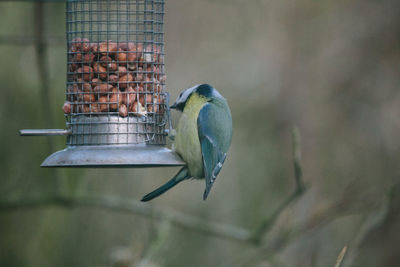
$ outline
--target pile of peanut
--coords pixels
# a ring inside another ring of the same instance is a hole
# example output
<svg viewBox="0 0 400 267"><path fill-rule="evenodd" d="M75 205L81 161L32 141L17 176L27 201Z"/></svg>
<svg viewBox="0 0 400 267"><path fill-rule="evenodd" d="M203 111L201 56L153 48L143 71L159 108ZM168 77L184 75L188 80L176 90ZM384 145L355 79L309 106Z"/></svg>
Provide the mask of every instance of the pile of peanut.
<svg viewBox="0 0 400 267"><path fill-rule="evenodd" d="M150 44L145 46L141 43L108 41L99 43L94 43L86 39L75 38L71 43L68 54L68 76L67 99L63 107L64 114L102 114L106 113L119 114L122 118L130 115L143 116L149 113L163 113L164 96L162 90L165 79L162 68L164 60L160 46Z"/></svg>

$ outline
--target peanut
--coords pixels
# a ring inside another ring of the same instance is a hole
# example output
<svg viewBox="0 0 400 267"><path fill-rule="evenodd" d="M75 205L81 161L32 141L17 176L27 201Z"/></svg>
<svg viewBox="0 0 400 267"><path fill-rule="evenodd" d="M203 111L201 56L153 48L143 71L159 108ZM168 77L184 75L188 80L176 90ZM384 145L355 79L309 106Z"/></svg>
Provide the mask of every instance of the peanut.
<svg viewBox="0 0 400 267"><path fill-rule="evenodd" d="M133 112L138 112L139 111L138 107L138 103L136 100L130 107L130 111Z"/></svg>
<svg viewBox="0 0 400 267"><path fill-rule="evenodd" d="M126 104L128 108L133 104L136 98L136 93L133 88L134 87L130 87L125 91L127 92L121 92L120 95L119 104Z"/></svg>
<svg viewBox="0 0 400 267"><path fill-rule="evenodd" d="M90 105L89 104L86 104L82 105L82 110L80 110L84 113L90 113L91 109L90 110Z"/></svg>
<svg viewBox="0 0 400 267"><path fill-rule="evenodd" d="M119 79L118 76L119 75L113 74L111 75L109 75L109 79L108 79L110 83L117 83Z"/></svg>
<svg viewBox="0 0 400 267"><path fill-rule="evenodd" d="M82 38L81 50L84 52L89 52L90 50L90 44L88 39L84 38L83 40Z"/></svg>
<svg viewBox="0 0 400 267"><path fill-rule="evenodd" d="M94 94L84 94L83 97L84 102L88 102L90 103L95 102L95 98Z"/></svg>
<svg viewBox="0 0 400 267"><path fill-rule="evenodd" d="M117 88L113 88L111 95L109 97L109 106L110 110L114 110L113 111L118 109L119 99L120 98L119 96L120 94L118 89Z"/></svg>
<svg viewBox="0 0 400 267"><path fill-rule="evenodd" d="M108 42L104 42L100 43L98 51L103 55L113 55L117 50L117 43L109 41Z"/></svg>
<svg viewBox="0 0 400 267"><path fill-rule="evenodd" d="M82 39L78 37L78 38L73 39L71 42L70 48L71 52L76 52L80 51L82 42Z"/></svg>
<svg viewBox="0 0 400 267"><path fill-rule="evenodd" d="M91 103L90 108L91 113L98 113L99 111L98 105L96 104L92 104Z"/></svg>
<svg viewBox="0 0 400 267"><path fill-rule="evenodd" d="M139 102L143 105L141 106L145 106L145 104L153 103L152 99L152 95L150 94L140 94L139 97Z"/></svg>
<svg viewBox="0 0 400 267"><path fill-rule="evenodd" d="M134 115L139 116L145 116L147 113L146 109L142 106L140 102L135 101L132 106L131 109L131 113L132 111Z"/></svg>
<svg viewBox="0 0 400 267"><path fill-rule="evenodd" d="M106 56L102 56L99 61L100 65L106 68L108 64L112 62L112 61L111 57Z"/></svg>
<svg viewBox="0 0 400 267"><path fill-rule="evenodd" d="M85 92L91 92L92 88L90 83L83 83L82 86L82 91Z"/></svg>
<svg viewBox="0 0 400 267"><path fill-rule="evenodd" d="M152 56L153 54L152 47L151 45L147 45L145 49L144 50L144 55L143 53L144 58L143 58L145 62L150 63L151 63L153 58Z"/></svg>
<svg viewBox="0 0 400 267"><path fill-rule="evenodd" d="M132 88L134 87L129 87L127 90L127 97L126 102L129 106L133 104L136 99L136 93L134 89Z"/></svg>
<svg viewBox="0 0 400 267"><path fill-rule="evenodd" d="M155 66L147 66L146 73L147 71L147 77L152 78L154 72L154 78L159 79L160 73L160 68L158 66L154 65Z"/></svg>
<svg viewBox="0 0 400 267"><path fill-rule="evenodd" d="M95 55L91 53L87 53L89 54L85 54L83 57L83 63L86 64L91 64L93 61L95 57Z"/></svg>
<svg viewBox="0 0 400 267"><path fill-rule="evenodd" d="M109 63L107 66L109 71L116 71L118 69L118 65L117 63L113 61L114 62Z"/></svg>
<svg viewBox="0 0 400 267"><path fill-rule="evenodd" d="M119 105L124 104L128 103L127 102L127 93L125 92L121 92L119 95Z"/></svg>
<svg viewBox="0 0 400 267"><path fill-rule="evenodd" d="M121 74L125 74L127 71L126 67L122 66L119 66L118 69L118 73Z"/></svg>
<svg viewBox="0 0 400 267"><path fill-rule="evenodd" d="M92 53L97 53L99 48L99 44L97 43L90 43L90 51L94 52Z"/></svg>
<svg viewBox="0 0 400 267"><path fill-rule="evenodd" d="M69 72L73 72L78 68L78 64L72 63L69 65Z"/></svg>
<svg viewBox="0 0 400 267"><path fill-rule="evenodd" d="M107 72L106 68L103 67L100 63L96 62L95 64L94 62L93 68L94 72L96 72L99 78L103 80L106 80L107 78Z"/></svg>
<svg viewBox="0 0 400 267"><path fill-rule="evenodd" d="M128 83L129 83L133 81L133 77L132 74L128 73L125 74L121 76L120 75L119 82L119 88L123 88L124 89L128 87Z"/></svg>
<svg viewBox="0 0 400 267"><path fill-rule="evenodd" d="M92 80L91 84L94 89L101 81L97 78L96 78L92 79Z"/></svg>
<svg viewBox="0 0 400 267"><path fill-rule="evenodd" d="M80 78L84 80L85 81L91 81L93 78L93 68L89 66L82 66L82 68L77 69L75 73L76 73L75 79L79 79Z"/></svg>
<svg viewBox="0 0 400 267"><path fill-rule="evenodd" d="M71 103L67 101L66 101L63 106L64 115L65 114L71 114Z"/></svg>
<svg viewBox="0 0 400 267"><path fill-rule="evenodd" d="M119 64L126 64L126 61L128 57L127 58L127 53L125 52L120 48L118 51L117 58Z"/></svg>
<svg viewBox="0 0 400 267"><path fill-rule="evenodd" d="M102 94L105 94L109 92L113 87L112 85L105 83L100 83L102 84L98 84L94 89L94 92Z"/></svg>
<svg viewBox="0 0 400 267"><path fill-rule="evenodd" d="M71 84L69 85L68 85L67 89L67 93L74 94L78 93L80 91L78 85L76 84Z"/></svg>
<svg viewBox="0 0 400 267"><path fill-rule="evenodd" d="M147 77L146 77L143 83L143 85L144 91L148 92L152 92L153 90L153 83L151 78Z"/></svg>
<svg viewBox="0 0 400 267"><path fill-rule="evenodd" d="M136 73L136 81L142 81L144 80L143 69L142 67L139 67Z"/></svg>
<svg viewBox="0 0 400 267"><path fill-rule="evenodd" d="M137 59L138 58L139 58L137 53L135 52L133 52L129 51L128 54L127 58L130 63L134 63Z"/></svg>
<svg viewBox="0 0 400 267"><path fill-rule="evenodd" d="M144 49L143 48L143 44L140 43L136 45L136 61L143 61L143 53Z"/></svg>
<svg viewBox="0 0 400 267"><path fill-rule="evenodd" d="M136 91L141 92L143 92L144 91L143 86L142 84L138 84L136 87Z"/></svg>
<svg viewBox="0 0 400 267"><path fill-rule="evenodd" d="M147 112L164 113L162 91L166 77L163 73L163 57L161 46L147 43L144 48L143 43L121 42L106 41L101 43L91 42L87 39L75 38L69 45L70 50L68 60L68 76L67 99L63 107L64 114L79 113L92 113L118 111L120 116L124 117L128 116L128 110L136 115L145 116Z"/></svg>
<svg viewBox="0 0 400 267"><path fill-rule="evenodd" d="M74 54L71 61L77 63L81 63L82 61L83 54L80 52L78 52Z"/></svg>
<svg viewBox="0 0 400 267"><path fill-rule="evenodd" d="M119 107L119 114L121 117L125 117L128 116L128 110L126 105L125 104L121 104Z"/></svg>
<svg viewBox="0 0 400 267"><path fill-rule="evenodd" d="M99 108L101 112L107 112L108 110L107 97L105 96L101 96L98 101L99 103Z"/></svg>
<svg viewBox="0 0 400 267"><path fill-rule="evenodd" d="M124 51L136 51L135 47L136 49L136 47L134 43L130 42L122 42L120 43L119 44L119 48L123 50Z"/></svg>

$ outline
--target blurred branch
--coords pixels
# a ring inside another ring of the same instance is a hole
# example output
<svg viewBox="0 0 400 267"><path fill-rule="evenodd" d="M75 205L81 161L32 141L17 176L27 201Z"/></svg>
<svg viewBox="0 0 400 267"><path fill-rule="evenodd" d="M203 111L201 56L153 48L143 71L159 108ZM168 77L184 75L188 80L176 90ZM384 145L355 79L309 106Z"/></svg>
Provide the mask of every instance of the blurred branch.
<svg viewBox="0 0 400 267"><path fill-rule="evenodd" d="M280 215L285 209L305 192L306 188L303 181L301 163L301 150L300 135L297 127L294 127L292 131L293 158L294 166L294 176L296 184L296 188L294 192L281 204L275 212L261 223L257 230L253 233L252 240L255 244L259 244L263 236L271 229L275 222L279 217Z"/></svg>
<svg viewBox="0 0 400 267"><path fill-rule="evenodd" d="M170 219L168 218L164 218L158 223L158 227L156 227L155 231L155 235L154 237L149 244L144 254L144 255L138 264L138 267L144 267L148 266L154 256L159 252L162 247L166 242L168 238L170 233L171 227Z"/></svg>
<svg viewBox="0 0 400 267"><path fill-rule="evenodd" d="M240 262L240 266L251 266L261 259L267 260L272 266L284 266L284 263L279 260L276 256L276 253L285 247L296 237L303 231L307 231L310 224L308 223L297 228L297 231L288 232L284 230L279 233L275 238L266 239L264 243L262 240L266 233L270 231L281 214L288 206L305 193L306 189L307 189L303 181L301 162L301 148L300 135L297 127L293 127L292 132L293 159L294 165L294 178L296 183L296 187L294 191L275 211L272 215L266 218L252 234L249 240L249 242L257 247L257 252L245 256L243 260L240 254L238 260L234 260L225 266L237 265L239 260Z"/></svg>
<svg viewBox="0 0 400 267"><path fill-rule="evenodd" d="M301 163L301 142L300 135L299 131L297 127L292 128L292 139L293 155L294 169L294 173L296 184L296 190L295 194L297 192L300 194L304 192L305 190L305 185L303 181L303 177Z"/></svg>
<svg viewBox="0 0 400 267"><path fill-rule="evenodd" d="M345 255L347 250L347 246L344 246L342 250L340 252L337 258L337 259L336 263L334 267L340 267Z"/></svg>
<svg viewBox="0 0 400 267"><path fill-rule="evenodd" d="M34 44L36 56L36 61L38 73L40 84L40 98L42 102L41 104L43 115L43 119L45 123L46 128L50 129L54 128L54 124L52 108L52 104L50 92L50 83L49 79L50 75L49 69L49 65L47 53L48 52L47 45L44 41L45 23L45 17L44 2L34 2L33 14L34 33L35 40ZM58 170L55 169L50 171L51 175L54 176L56 184L57 189L60 193L63 188ZM47 144L47 153L50 154L54 152L54 138L50 136L46 138Z"/></svg>
<svg viewBox="0 0 400 267"><path fill-rule="evenodd" d="M360 226L355 238L351 244L352 249L347 253L347 257L346 261L342 266L353 266L356 258L358 254L358 250L370 233L377 230L380 227L385 227L384 224L390 214L391 203L389 194L384 198L380 208L377 212L369 215L363 220L363 224ZM396 185L391 188L391 194Z"/></svg>
<svg viewBox="0 0 400 267"><path fill-rule="evenodd" d="M161 221L166 220L176 226L216 237L234 241L243 242L257 247L263 252L264 256L269 255L276 249L282 248L283 243L287 244L291 240L285 233L277 239L268 241L268 244L261 244L262 237L271 229L280 215L287 207L304 193L306 189L303 182L302 177L300 146L300 140L298 131L295 127L293 131L293 157L295 169L295 173L296 189L273 214L263 221L255 231L251 231L230 225L215 223L211 223L198 218L169 209L155 207L150 204L141 202L136 200L119 198L110 196L90 196L90 195L71 197L67 197L60 195L53 195L33 197L27 197L23 199L4 199L0 200L0 211L12 211L30 208L39 208L49 206L57 206L65 208L87 207L104 209L114 212L120 212L144 216ZM277 242L280 245L276 246Z"/></svg>
<svg viewBox="0 0 400 267"><path fill-rule="evenodd" d="M50 45L64 45L66 42L65 37L61 36L53 36L40 39L37 38L39 37L33 36L21 36L7 35L3 35L1 36L0 37L0 45L22 45L20 46L29 45L34 45L38 43L40 43Z"/></svg>
<svg viewBox="0 0 400 267"><path fill-rule="evenodd" d="M40 81L42 106L43 110L42 110L47 128L52 128L53 124L53 118L51 110L51 103L49 85L49 72L48 63L46 59L47 48L46 44L42 41L44 38L44 6L42 2L38 2L34 4L33 13L34 11L34 26L35 24L34 33L36 42L34 43L35 47L37 67ZM48 149L48 153L52 153L54 145L52 137L47 137Z"/></svg>
<svg viewBox="0 0 400 267"><path fill-rule="evenodd" d="M143 203L139 201L114 197L108 196L98 196L64 197L51 195L47 196L33 197L17 200L6 199L0 200L0 211L11 211L32 208L38 208L48 206L59 206L65 208L85 207L105 209L115 212L120 212L144 216L159 220L168 217L172 224L184 228L210 235L232 240L245 242L249 240L250 234L247 230L229 225L214 223L209 223L203 220L171 210L163 208L162 209L154 207L150 204Z"/></svg>

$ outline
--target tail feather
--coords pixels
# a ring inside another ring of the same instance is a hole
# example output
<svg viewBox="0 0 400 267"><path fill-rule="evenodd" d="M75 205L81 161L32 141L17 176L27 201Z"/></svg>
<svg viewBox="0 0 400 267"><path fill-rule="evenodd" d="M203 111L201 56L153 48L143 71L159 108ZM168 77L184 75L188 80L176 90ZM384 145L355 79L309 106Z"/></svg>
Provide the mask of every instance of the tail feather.
<svg viewBox="0 0 400 267"><path fill-rule="evenodd" d="M187 167L183 167L173 178L163 185L155 190L144 196L141 201L145 202L153 199L159 196L167 191L182 181L186 179L190 178Z"/></svg>
<svg viewBox="0 0 400 267"><path fill-rule="evenodd" d="M219 161L217 164L211 174L211 177L208 179L206 179L206 187L203 196L203 200L206 200L209 194L213 184L214 183L216 178L219 173L226 158L227 154L225 153L224 153L220 155L220 157Z"/></svg>

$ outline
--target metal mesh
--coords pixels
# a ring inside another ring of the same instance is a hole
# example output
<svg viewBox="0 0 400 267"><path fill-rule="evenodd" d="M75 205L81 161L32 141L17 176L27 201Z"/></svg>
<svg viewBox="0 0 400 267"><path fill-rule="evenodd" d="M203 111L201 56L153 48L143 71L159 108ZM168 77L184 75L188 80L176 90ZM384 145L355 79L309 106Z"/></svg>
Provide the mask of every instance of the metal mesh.
<svg viewBox="0 0 400 267"><path fill-rule="evenodd" d="M165 144L165 134L166 110L164 89L165 85L164 62L164 36L163 29L164 1L138 0L69 0L66 5L68 55L66 100L63 109L67 119L67 126L73 131L67 141L67 145L97 145L120 144Z"/></svg>

